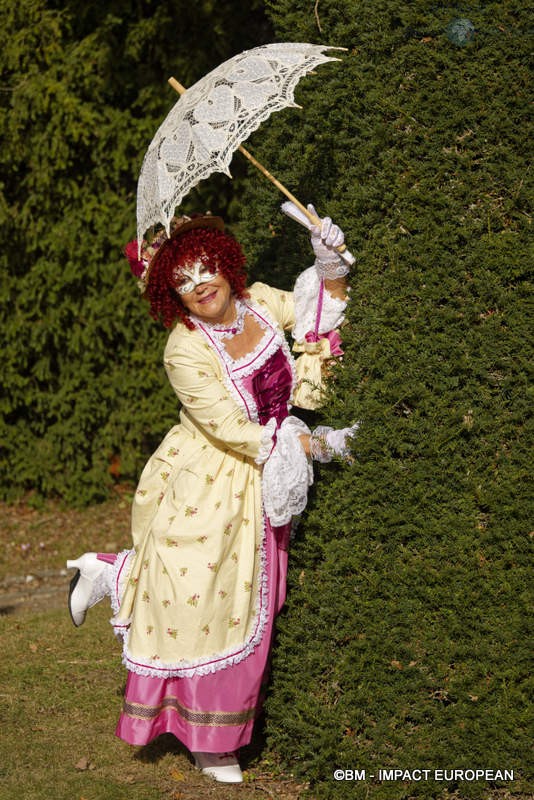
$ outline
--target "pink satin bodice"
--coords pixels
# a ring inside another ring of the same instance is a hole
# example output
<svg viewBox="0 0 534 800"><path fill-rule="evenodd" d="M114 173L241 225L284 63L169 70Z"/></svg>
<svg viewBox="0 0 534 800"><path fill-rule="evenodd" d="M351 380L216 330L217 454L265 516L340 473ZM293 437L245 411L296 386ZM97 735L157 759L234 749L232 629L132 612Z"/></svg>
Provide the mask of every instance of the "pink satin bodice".
<svg viewBox="0 0 534 800"><path fill-rule="evenodd" d="M281 346L261 367L242 379L245 387L254 399L257 407L259 424L265 425L273 416L276 420L278 427L289 414L288 406L291 394L292 382L292 371Z"/></svg>

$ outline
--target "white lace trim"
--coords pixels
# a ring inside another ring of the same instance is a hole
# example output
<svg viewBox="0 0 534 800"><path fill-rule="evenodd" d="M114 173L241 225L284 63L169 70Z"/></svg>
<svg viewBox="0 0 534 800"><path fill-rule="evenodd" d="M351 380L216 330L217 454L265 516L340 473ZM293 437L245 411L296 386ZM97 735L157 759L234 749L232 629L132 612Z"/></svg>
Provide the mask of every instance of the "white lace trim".
<svg viewBox="0 0 534 800"><path fill-rule="evenodd" d="M262 491L265 510L273 526L281 526L291 521L292 517L301 513L306 505L308 488L313 482L313 470L299 439L300 434L310 434L310 429L297 417L286 417L277 433L277 440L274 450L264 466L262 477Z"/></svg>
<svg viewBox="0 0 534 800"><path fill-rule="evenodd" d="M212 336L210 330L201 322L196 320L197 327L210 346L219 357L223 367L223 383L240 408L242 408L251 421L258 422L259 418L256 402L243 383L243 379L260 369L275 352L281 347L288 362L292 373L291 397L293 393L297 379L294 359L283 334L272 319L268 311L262 307L261 311L254 303L246 303L247 309L266 332L257 345L246 355L236 360L229 355L222 343Z"/></svg>
<svg viewBox="0 0 534 800"><path fill-rule="evenodd" d="M273 441L277 423L276 419L273 416L266 424L262 432L262 438L259 453L255 460L256 464L261 465L265 463L271 454L273 447Z"/></svg>
<svg viewBox="0 0 534 800"><path fill-rule="evenodd" d="M129 631L128 622L119 626L114 625L115 632L123 638L123 651L122 662L128 670L140 675L159 678L190 677L211 674L238 663L247 658L262 641L265 630L269 617L268 611L269 589L267 572L266 535L265 519L262 514L262 532L259 589L256 605L257 624L249 638L241 645L241 649L236 652L234 647L215 655L208 661L204 658L189 661L183 660L173 663L160 664L151 660L140 662L134 659L128 648Z"/></svg>
<svg viewBox="0 0 534 800"><path fill-rule="evenodd" d="M261 368L266 361L276 352L281 343L281 338L275 330L268 329L259 342L251 352L238 360L234 361L228 356L230 368L233 376L239 380L252 374Z"/></svg>
<svg viewBox="0 0 534 800"><path fill-rule="evenodd" d="M226 388L237 404L251 421L258 422L258 417L257 406L251 394L242 386L237 386L231 375L231 368L229 363L224 356L225 348L221 347L217 341L211 334L208 329L204 327L202 323L197 323L197 329L205 339L210 347L219 357L222 364L223 382Z"/></svg>
<svg viewBox="0 0 534 800"><path fill-rule="evenodd" d="M268 335L272 332L273 327L267 320L255 313L256 309L249 303L246 304L247 312L252 314L260 326L265 332L260 341L251 351L238 359L233 359L224 348L222 356L228 359L228 363L232 371L241 370L249 363L255 360L261 352ZM254 365L253 369L257 367ZM243 374L249 374L248 372Z"/></svg>
<svg viewBox="0 0 534 800"><path fill-rule="evenodd" d="M318 295L320 284L320 279L315 266L311 266L297 277L294 288L295 315L296 321L292 334L296 341L303 341L307 332L315 330ZM348 302L332 296L326 289L323 298L323 304L319 329L319 333L327 333L338 328L344 319L344 311Z"/></svg>
<svg viewBox="0 0 534 800"><path fill-rule="evenodd" d="M350 272L349 266L339 257L336 261L324 262L318 259L315 260L314 266L320 278L324 278L332 280L344 277Z"/></svg>
<svg viewBox="0 0 534 800"><path fill-rule="evenodd" d="M292 377L290 396L292 396L297 380L295 361L286 340L284 333L271 317L270 313L266 308L262 306L261 311L253 304L249 304L249 307L254 313L258 319L260 325L265 324L269 325L275 333L275 340L281 348L291 369ZM250 372L257 370L273 355L277 348L273 346L272 351L267 351L263 357L255 362L253 367Z"/></svg>
<svg viewBox="0 0 534 800"><path fill-rule="evenodd" d="M192 314L189 316L196 326L203 325L217 341L230 338L243 332L245 316L247 312L247 305L241 300L235 297L234 301L236 314L236 320L229 326L225 327L220 323L213 323L203 320Z"/></svg>
<svg viewBox="0 0 534 800"><path fill-rule="evenodd" d="M111 605L114 615L118 613L120 608L122 596L124 592L125 586L129 576L131 567L131 561L135 555L135 549L124 550L117 554L115 561L112 565L108 565L111 571L110 580L111 591L110 593Z"/></svg>

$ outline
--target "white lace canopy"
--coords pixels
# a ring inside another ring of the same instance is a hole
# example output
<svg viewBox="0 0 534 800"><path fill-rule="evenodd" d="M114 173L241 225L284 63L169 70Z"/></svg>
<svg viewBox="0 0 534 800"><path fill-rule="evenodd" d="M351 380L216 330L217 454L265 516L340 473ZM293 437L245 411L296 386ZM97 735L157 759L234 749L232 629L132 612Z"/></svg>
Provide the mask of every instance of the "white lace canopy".
<svg viewBox="0 0 534 800"><path fill-rule="evenodd" d="M336 49L327 46L302 43L276 43L257 47L234 56L201 79L182 95L158 130L145 155L138 183L137 202L137 224L138 242L149 227L161 222L169 233L169 223L182 199L198 182L216 171L230 175L229 166L235 149L275 111L294 106L294 90L300 78L321 63L338 60L323 54L325 50Z"/></svg>

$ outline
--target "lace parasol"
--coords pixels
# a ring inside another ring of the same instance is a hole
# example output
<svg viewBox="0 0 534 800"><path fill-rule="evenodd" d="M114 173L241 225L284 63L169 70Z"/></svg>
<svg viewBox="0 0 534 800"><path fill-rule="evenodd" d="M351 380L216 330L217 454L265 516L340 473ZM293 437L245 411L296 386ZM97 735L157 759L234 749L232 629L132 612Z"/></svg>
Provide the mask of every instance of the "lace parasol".
<svg viewBox="0 0 534 800"><path fill-rule="evenodd" d="M138 183L137 204L137 226L139 243L147 229L158 223L163 224L168 232L171 219L184 196L200 181L216 171L230 175L229 166L234 152L238 148L308 216L309 212L240 145L272 113L287 107L298 107L294 100L294 90L301 77L322 63L340 60L324 54L324 50L343 49L304 43L275 43L257 47L234 56L209 73L187 90L171 78L171 83L182 95L159 128L145 155Z"/></svg>

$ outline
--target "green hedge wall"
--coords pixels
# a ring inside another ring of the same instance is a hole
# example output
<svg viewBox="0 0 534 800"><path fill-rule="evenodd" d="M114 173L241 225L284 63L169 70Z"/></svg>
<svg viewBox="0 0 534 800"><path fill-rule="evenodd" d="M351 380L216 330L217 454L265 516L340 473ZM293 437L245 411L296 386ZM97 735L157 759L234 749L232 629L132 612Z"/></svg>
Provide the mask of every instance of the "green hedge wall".
<svg viewBox="0 0 534 800"><path fill-rule="evenodd" d="M530 708L528 655L531 603L528 554L533 495L529 494L532 389L528 382L532 353L528 307L531 296L529 182L527 166L529 20L521 2L471 4L462 8L433 2L402 3L395 0L323 0L315 5L301 0L271 0L268 5L278 39L319 42L348 47L341 63L325 65L301 82L296 98L304 108L280 114L256 134L250 148L297 194L340 222L357 257L343 363L321 421L342 426L361 419L353 466L323 466L292 550L289 601L280 623L267 716L269 742L297 774L312 780L311 798L389 798L471 797L530 796L528 770ZM255 261L257 276L290 286L298 264L309 265L307 235L278 213L279 198L259 182L250 179L244 198L240 233ZM515 771L514 782L424 781L377 781L378 768L431 769L501 768ZM477 32L467 44L456 43L448 25L457 17L468 17ZM334 781L335 768L367 770L366 781Z"/></svg>

